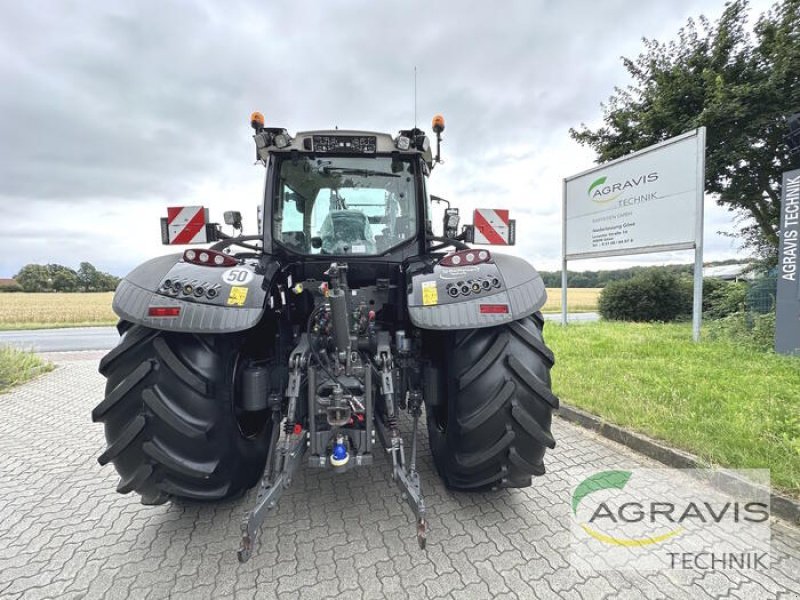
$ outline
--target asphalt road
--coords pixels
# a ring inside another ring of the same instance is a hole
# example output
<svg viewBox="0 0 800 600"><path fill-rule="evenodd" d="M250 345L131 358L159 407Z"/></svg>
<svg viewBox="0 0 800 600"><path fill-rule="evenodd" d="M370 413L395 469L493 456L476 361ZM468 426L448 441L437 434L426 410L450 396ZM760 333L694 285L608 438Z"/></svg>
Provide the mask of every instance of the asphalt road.
<svg viewBox="0 0 800 600"><path fill-rule="evenodd" d="M24 349L40 352L57 352L76 351L109 350L117 344L119 337L114 327L83 327L76 328L6 331L0 332L0 346L5 344ZM570 322L599 321L599 315L595 313L575 313L568 316ZM545 319L552 321L560 320L560 314L546 314Z"/></svg>
<svg viewBox="0 0 800 600"><path fill-rule="evenodd" d="M136 494L116 494L117 477L111 465L101 468L95 458L106 446L101 426L90 422L90 410L103 396L104 379L96 371L101 352L83 352L77 362L62 357L56 370L0 397L0 597L4 600L55 599L249 599L310 600L319 598L386 599L398 598L597 600L689 599L790 600L800 597L800 531L779 522L772 523L770 566L764 569L678 569L646 572L590 569L573 556L570 500L576 472L657 467L658 463L557 418L552 425L557 447L546 455L547 474L535 479L533 487L490 493L454 493L444 488L433 467L426 438L422 440L419 461L430 526L427 551L418 550L411 514L391 480L386 456L379 452L373 465L341 474L303 467L262 528L254 557L243 566L236 561L241 518L254 501L255 489L239 499L214 504L172 503L154 507L142 506Z"/></svg>
<svg viewBox="0 0 800 600"><path fill-rule="evenodd" d="M94 350L108 350L115 346L120 338L114 327L82 327L80 328L69 328L30 330L6 331L0 332L0 345L9 345L19 348L41 352L85 351Z"/></svg>

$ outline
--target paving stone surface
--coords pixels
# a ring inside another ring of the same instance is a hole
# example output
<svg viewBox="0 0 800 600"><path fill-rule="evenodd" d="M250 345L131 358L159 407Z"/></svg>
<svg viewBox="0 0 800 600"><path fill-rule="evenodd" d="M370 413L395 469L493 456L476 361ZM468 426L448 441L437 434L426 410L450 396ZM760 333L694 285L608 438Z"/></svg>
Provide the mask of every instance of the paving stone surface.
<svg viewBox="0 0 800 600"><path fill-rule="evenodd" d="M99 353L74 353L53 357L61 364L54 372L0 397L0 598L151 598L289 598L543 598L586 599L617 598L774 598L786 600L800 598L800 531L776 520L772 525L771 567L762 571L659 571L645 574L627 571L581 572L570 566L569 497L571 468L658 467L657 463L558 419L553 425L558 447L548 455L548 475L536 479L532 488L488 494L456 494L444 489L434 472L425 439L420 461L431 526L426 553L417 549L411 512L399 499L383 456L373 466L339 475L304 468L262 529L259 547L250 562L240 566L236 559L240 522L254 495L216 505L170 504L154 507L142 506L135 495L122 496L115 492L117 478L112 467L100 468L95 459L105 444L101 426L90 423L90 411L103 395L103 378L95 372Z"/></svg>

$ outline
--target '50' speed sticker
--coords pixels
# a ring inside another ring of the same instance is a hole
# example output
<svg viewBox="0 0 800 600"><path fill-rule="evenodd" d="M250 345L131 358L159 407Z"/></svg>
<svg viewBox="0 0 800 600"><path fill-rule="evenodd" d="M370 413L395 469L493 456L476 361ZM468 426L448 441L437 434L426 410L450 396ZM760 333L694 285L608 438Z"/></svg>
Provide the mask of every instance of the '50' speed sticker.
<svg viewBox="0 0 800 600"><path fill-rule="evenodd" d="M254 274L252 271L242 268L232 268L223 272L221 277L224 282L230 285L245 285L252 281Z"/></svg>

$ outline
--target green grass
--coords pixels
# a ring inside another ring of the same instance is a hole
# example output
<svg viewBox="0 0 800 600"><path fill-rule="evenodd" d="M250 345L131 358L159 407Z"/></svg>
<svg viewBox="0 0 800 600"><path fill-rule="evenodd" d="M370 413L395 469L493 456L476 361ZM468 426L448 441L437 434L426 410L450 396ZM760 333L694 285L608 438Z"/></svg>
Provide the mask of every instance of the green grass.
<svg viewBox="0 0 800 600"><path fill-rule="evenodd" d="M8 347L0 347L0 394L9 388L27 381L40 374L53 370L53 365L32 353L18 350Z"/></svg>
<svg viewBox="0 0 800 600"><path fill-rule="evenodd" d="M711 464L734 468L770 468L773 486L800 497L800 359L752 350L746 346L723 340L692 342L690 324L640 324L600 322L563 327L548 325L544 336L555 352L557 361L553 373L554 389L565 403L581 408L615 424L635 430L697 455Z"/></svg>

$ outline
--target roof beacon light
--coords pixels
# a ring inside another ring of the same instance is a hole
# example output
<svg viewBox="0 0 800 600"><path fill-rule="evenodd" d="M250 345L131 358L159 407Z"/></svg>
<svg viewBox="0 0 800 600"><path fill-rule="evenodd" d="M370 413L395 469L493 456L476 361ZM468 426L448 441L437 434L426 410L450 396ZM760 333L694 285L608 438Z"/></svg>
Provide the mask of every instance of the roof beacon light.
<svg viewBox="0 0 800 600"><path fill-rule="evenodd" d="M254 130L259 131L264 128L265 122L263 114L257 111L256 111L251 114L250 121L251 126Z"/></svg>
<svg viewBox="0 0 800 600"><path fill-rule="evenodd" d="M484 263L491 261L491 253L485 250L478 251L470 249L454 252L446 256L440 260L439 265L445 267L455 267L465 265L472 265Z"/></svg>
<svg viewBox="0 0 800 600"><path fill-rule="evenodd" d="M436 155L433 160L434 163L441 163L441 155L440 151L441 141L441 135L445 128L445 122L444 117L440 114L438 114L433 117L432 122L432 128L436 136L437 145L436 150Z"/></svg>

